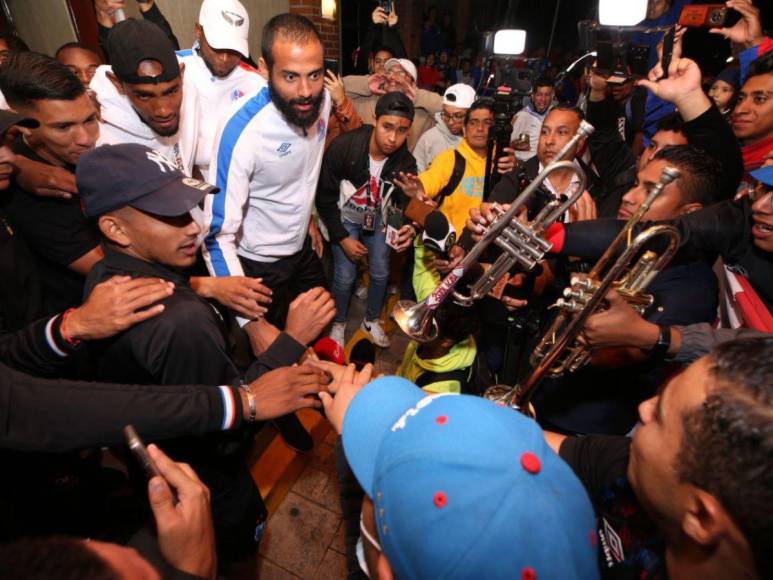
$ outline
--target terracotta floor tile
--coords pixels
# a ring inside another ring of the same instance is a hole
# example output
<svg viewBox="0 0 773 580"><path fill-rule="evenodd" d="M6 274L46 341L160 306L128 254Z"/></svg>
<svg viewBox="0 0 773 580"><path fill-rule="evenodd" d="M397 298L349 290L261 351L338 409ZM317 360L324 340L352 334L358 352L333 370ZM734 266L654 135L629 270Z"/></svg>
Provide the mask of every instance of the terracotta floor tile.
<svg viewBox="0 0 773 580"><path fill-rule="evenodd" d="M347 577L347 568L345 556L333 550L328 550L321 564L313 577L316 580L345 580Z"/></svg>
<svg viewBox="0 0 773 580"><path fill-rule="evenodd" d="M336 474L329 471L323 471L308 464L292 488L292 491L340 515L341 511L339 496L338 479Z"/></svg>

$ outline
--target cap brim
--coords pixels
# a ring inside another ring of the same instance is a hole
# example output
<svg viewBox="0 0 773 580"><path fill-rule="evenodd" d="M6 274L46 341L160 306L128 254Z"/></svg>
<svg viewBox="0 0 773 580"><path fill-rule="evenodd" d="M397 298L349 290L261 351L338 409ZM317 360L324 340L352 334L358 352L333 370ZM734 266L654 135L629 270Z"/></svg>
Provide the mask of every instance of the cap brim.
<svg viewBox="0 0 773 580"><path fill-rule="evenodd" d="M137 209L160 216L171 217L182 215L192 210L206 195L216 193L220 191L216 186L191 178L176 179L162 187L132 201L129 205Z"/></svg>
<svg viewBox="0 0 773 580"><path fill-rule="evenodd" d="M755 179L769 186L773 186L773 165L767 165L769 166L762 167L749 173Z"/></svg>
<svg viewBox="0 0 773 580"><path fill-rule="evenodd" d="M361 389L351 402L344 417L342 440L345 456L353 472L366 493L372 496L374 474L377 459L383 438L403 414L428 395L415 385L405 379L397 377L383 377L372 382Z"/></svg>
<svg viewBox="0 0 773 580"><path fill-rule="evenodd" d="M39 127L39 123L37 120L23 116L15 112L7 110L0 111L0 134L5 133L11 126L19 126L29 128L35 128Z"/></svg>
<svg viewBox="0 0 773 580"><path fill-rule="evenodd" d="M208 45L217 50L232 50L237 52L245 58L249 58L249 47L247 39L234 35L232 31L228 30L213 30L211 25L209 29L204 25L204 35Z"/></svg>

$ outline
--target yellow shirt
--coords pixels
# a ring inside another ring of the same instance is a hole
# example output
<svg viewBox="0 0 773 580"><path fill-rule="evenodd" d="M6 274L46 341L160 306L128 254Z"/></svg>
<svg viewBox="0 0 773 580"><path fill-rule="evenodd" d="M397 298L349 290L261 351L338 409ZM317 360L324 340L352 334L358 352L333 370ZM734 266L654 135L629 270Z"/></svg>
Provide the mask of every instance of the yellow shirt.
<svg viewBox="0 0 773 580"><path fill-rule="evenodd" d="M477 207L481 204L483 195L485 174L485 158L478 155L471 149L466 140L462 140L456 148L465 159L465 170L462 178L456 189L446 197L440 208L456 231L457 237L461 235L471 208ZM433 198L449 183L452 174L455 160L454 149L449 149L440 153L432 162L429 168L419 176L425 193L428 197Z"/></svg>

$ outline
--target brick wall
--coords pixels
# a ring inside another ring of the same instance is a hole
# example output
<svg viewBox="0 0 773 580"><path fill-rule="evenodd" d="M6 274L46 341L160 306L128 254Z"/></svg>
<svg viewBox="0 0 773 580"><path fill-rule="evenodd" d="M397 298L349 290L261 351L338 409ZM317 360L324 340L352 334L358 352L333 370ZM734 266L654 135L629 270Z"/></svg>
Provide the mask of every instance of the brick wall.
<svg viewBox="0 0 773 580"><path fill-rule="evenodd" d="M329 20L321 18L321 0L289 0L289 12L306 16L316 24L320 32L325 49L326 58L340 58L339 39L339 25L338 14L336 14L336 20ZM340 11L340 0L338 2Z"/></svg>

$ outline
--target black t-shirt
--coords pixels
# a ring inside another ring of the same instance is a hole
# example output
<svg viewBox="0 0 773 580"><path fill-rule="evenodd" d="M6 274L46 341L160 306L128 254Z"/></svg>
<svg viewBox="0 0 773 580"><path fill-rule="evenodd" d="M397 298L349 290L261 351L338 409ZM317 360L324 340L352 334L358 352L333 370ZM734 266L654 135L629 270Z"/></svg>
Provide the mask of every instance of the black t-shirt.
<svg viewBox="0 0 773 580"><path fill-rule="evenodd" d="M667 577L665 567L665 543L658 529L640 505L627 480L627 468L629 460L631 440L627 437L611 436L568 437L560 447L560 455L569 465L583 484L594 506L598 523L600 568L604 579L622 579L655 580Z"/></svg>
<svg viewBox="0 0 773 580"><path fill-rule="evenodd" d="M96 226L83 215L80 204L80 199L76 197L69 200L37 196L26 191L13 181L5 196L3 208L12 228L30 247L38 263L49 315L82 304L84 277L66 267L98 246L99 238ZM13 144L14 153L42 163L51 165L35 153L18 137ZM68 171L74 172L75 167L67 166Z"/></svg>

